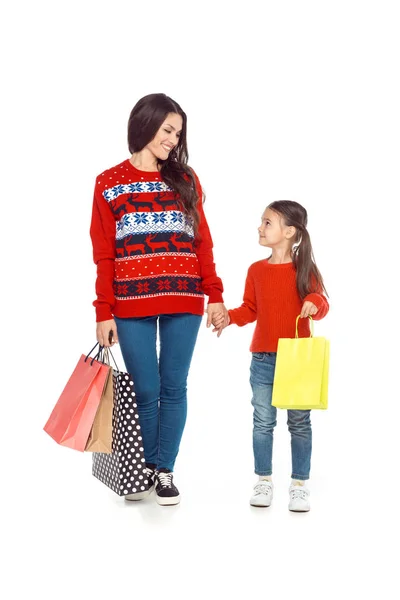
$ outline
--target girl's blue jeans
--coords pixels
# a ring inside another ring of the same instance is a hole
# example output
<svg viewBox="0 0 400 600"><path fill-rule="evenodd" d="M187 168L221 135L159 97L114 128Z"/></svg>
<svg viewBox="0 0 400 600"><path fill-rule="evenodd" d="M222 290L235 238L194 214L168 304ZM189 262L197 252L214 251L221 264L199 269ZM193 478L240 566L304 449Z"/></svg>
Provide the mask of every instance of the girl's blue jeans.
<svg viewBox="0 0 400 600"><path fill-rule="evenodd" d="M250 372L250 382L253 394L252 399L253 411L253 447L256 475L272 475L273 432L277 422L277 409L271 405L273 384L276 360L276 353L268 352L255 352L252 356ZM287 424L291 437L292 469L292 479L305 480L309 478L312 447L312 436L310 416L310 410L288 410Z"/></svg>

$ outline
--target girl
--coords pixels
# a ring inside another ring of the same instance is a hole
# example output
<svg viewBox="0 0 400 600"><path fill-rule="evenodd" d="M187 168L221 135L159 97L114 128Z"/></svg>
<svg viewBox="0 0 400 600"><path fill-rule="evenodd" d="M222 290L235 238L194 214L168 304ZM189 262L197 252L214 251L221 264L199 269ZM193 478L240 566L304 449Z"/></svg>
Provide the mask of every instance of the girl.
<svg viewBox="0 0 400 600"><path fill-rule="evenodd" d="M91 226L94 260L97 265L96 298L97 341L104 347L119 342L126 366L134 381L150 490L125 497L130 500L140 500L155 488L157 502L161 505L178 504L181 495L173 481L173 470L185 424L187 407L186 384L192 356L204 308L204 293L209 297L207 327L218 313L220 323L227 323L227 312L223 304L221 279L216 274L212 251L213 243L202 207L202 189L195 173L187 166L186 115L177 103L164 94L151 94L139 100L131 112L128 125L130 158L98 175L96 182ZM160 353L157 357L157 328L160 341Z"/></svg>
<svg viewBox="0 0 400 600"><path fill-rule="evenodd" d="M329 310L323 279L315 263L309 234L307 230L307 211L295 201L275 201L268 206L262 216L262 222L258 229L260 245L271 248L273 253L267 258L252 264L248 270L242 306L228 311L228 322L243 326L251 322L257 321L250 349L252 353L250 380L253 394L252 403L254 409L253 422L253 448L256 472L260 480L255 484L250 503L254 506L270 506L273 494L272 469L273 431L276 424L276 409L271 404L278 338L294 338L296 317L300 314L299 327L299 337L310 336L309 316L317 320L322 319ZM289 510L301 512L310 510L309 491L305 484L309 477L312 442L310 410L289 410L287 423L291 437L292 463L292 480L289 490ZM213 318L214 332L221 333L225 326L222 315Z"/></svg>

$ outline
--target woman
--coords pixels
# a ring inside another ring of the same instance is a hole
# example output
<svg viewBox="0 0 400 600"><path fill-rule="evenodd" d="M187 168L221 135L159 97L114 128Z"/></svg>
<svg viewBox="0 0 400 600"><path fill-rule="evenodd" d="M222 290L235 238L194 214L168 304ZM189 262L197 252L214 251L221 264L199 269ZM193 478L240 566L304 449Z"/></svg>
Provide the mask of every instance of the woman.
<svg viewBox="0 0 400 600"><path fill-rule="evenodd" d="M131 112L128 124L128 143L131 157L96 178L91 228L94 258L97 267L96 298L97 341L106 347L119 341L126 366L134 381L143 440L147 474L151 485L149 491L125 497L134 500L142 499L155 488L157 502L161 505L178 504L181 496L173 480L173 470L185 424L187 407L186 384L191 360L204 308L204 293L209 297L207 326L222 315L227 322L227 312L223 303L223 284L216 274L212 251L213 243L202 207L203 197L200 183L194 171L187 166L186 115L177 103L164 94L152 94L140 99ZM159 332L160 351L157 357L157 327Z"/></svg>

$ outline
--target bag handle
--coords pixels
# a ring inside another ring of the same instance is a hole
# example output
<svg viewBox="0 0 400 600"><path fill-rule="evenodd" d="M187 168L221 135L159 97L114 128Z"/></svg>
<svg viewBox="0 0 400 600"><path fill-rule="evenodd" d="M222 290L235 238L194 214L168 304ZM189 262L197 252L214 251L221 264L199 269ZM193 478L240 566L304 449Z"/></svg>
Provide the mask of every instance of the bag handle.
<svg viewBox="0 0 400 600"><path fill-rule="evenodd" d="M98 341L95 345L86 356L85 361L86 363L86 361L91 354L99 344L99 343Z"/></svg>
<svg viewBox="0 0 400 600"><path fill-rule="evenodd" d="M310 336L308 337L312 338L314 335L314 322L311 316L307 317L310 319L311 323L311 327ZM298 338L298 321L300 317L300 315L298 315L298 317L296 319L296 333L295 338Z"/></svg>
<svg viewBox="0 0 400 600"><path fill-rule="evenodd" d="M114 363L117 372L119 373L119 369L117 365L114 357L111 351L110 347L102 347L103 352L102 357L102 362L110 366L110 360L109 356L111 355L111 357Z"/></svg>
<svg viewBox="0 0 400 600"><path fill-rule="evenodd" d="M90 366L92 366L94 361L97 360L100 355L101 355L103 347L98 345L100 344L99 343L98 341L95 345L86 356L84 362L86 362L94 350L99 346L99 351L95 355L92 359L90 363Z"/></svg>
<svg viewBox="0 0 400 600"><path fill-rule="evenodd" d="M95 349L99 346L99 350L98 351L91 360L90 365L92 366L94 361L98 360L98 361L110 366L110 362L109 355L111 355L113 361L115 366L118 373L120 372L110 348L108 347L100 346L98 341L85 358L85 363L89 357Z"/></svg>

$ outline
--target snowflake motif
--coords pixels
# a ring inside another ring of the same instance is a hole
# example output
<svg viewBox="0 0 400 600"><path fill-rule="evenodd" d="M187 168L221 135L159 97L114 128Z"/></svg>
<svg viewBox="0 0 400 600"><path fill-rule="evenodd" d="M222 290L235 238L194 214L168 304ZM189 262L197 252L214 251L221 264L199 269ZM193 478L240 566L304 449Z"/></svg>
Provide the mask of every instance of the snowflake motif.
<svg viewBox="0 0 400 600"><path fill-rule="evenodd" d="M167 214L166 212L162 212L160 213L152 213L152 217L154 225L155 224L160 224L158 223L165 224L167 221Z"/></svg>
<svg viewBox="0 0 400 600"><path fill-rule="evenodd" d="M123 285L118 284L117 287L117 296L126 296L128 293L128 286L125 284L121 284Z"/></svg>
<svg viewBox="0 0 400 600"><path fill-rule="evenodd" d="M107 201L108 202L114 199L115 199L115 197L113 189L108 189L103 192L103 195L104 197Z"/></svg>
<svg viewBox="0 0 400 600"><path fill-rule="evenodd" d="M128 227L130 223L130 218L129 214L125 214L120 221L122 222L123 226L124 226Z"/></svg>
<svg viewBox="0 0 400 600"><path fill-rule="evenodd" d="M147 182L147 188L149 192L160 191L162 191L162 186L161 182Z"/></svg>
<svg viewBox="0 0 400 600"><path fill-rule="evenodd" d="M183 212L173 211L169 214L171 214L171 221L174 223L183 223L184 217Z"/></svg>
<svg viewBox="0 0 400 600"><path fill-rule="evenodd" d="M201 281L196 281L195 284L195 290L196 292L200 292L202 291L201 286Z"/></svg>
<svg viewBox="0 0 400 600"><path fill-rule="evenodd" d="M148 223L148 214L144 213L135 213L134 216L135 224L138 225L143 224L147 225Z"/></svg>
<svg viewBox="0 0 400 600"><path fill-rule="evenodd" d="M188 281L186 280L178 280L177 282L177 286L179 291L186 291L188 288Z"/></svg>
<svg viewBox="0 0 400 600"><path fill-rule="evenodd" d="M149 292L149 283L147 282L143 283L137 283L136 285L138 294L147 293Z"/></svg>
<svg viewBox="0 0 400 600"><path fill-rule="evenodd" d="M120 195L124 193L125 192L124 187L124 185L120 185L114 186L113 191L115 197Z"/></svg>
<svg viewBox="0 0 400 600"><path fill-rule="evenodd" d="M138 183L129 184L129 191L133 192L132 193L138 192L142 192L146 191L143 188L143 183L137 182Z"/></svg>
<svg viewBox="0 0 400 600"><path fill-rule="evenodd" d="M157 283L158 292L159 291L167 290L165 291L171 290L171 281L169 280L160 280Z"/></svg>
<svg viewBox="0 0 400 600"><path fill-rule="evenodd" d="M121 219L121 220L117 222L117 233L122 231L124 227L125 223L124 224L123 219Z"/></svg>

